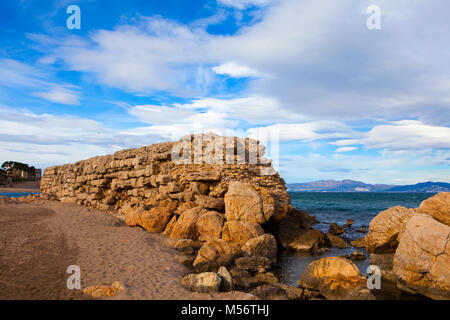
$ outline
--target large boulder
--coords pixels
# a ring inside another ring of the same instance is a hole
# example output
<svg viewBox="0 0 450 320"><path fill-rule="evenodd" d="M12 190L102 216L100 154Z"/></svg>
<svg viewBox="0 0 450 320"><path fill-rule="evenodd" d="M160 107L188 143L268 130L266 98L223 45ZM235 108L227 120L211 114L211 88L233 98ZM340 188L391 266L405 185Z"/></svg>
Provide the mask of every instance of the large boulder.
<svg viewBox="0 0 450 320"><path fill-rule="evenodd" d="M430 216L423 214L417 214L407 222L398 247L394 257L393 270L395 276L397 280L397 285L402 289L409 292L421 294L434 299L450 299L450 227L437 221Z"/></svg>
<svg viewBox="0 0 450 320"><path fill-rule="evenodd" d="M310 264L303 273L299 282L299 287L306 290L319 291L321 295L328 299L334 300L337 299L374 299L370 292L366 286L366 279L360 275L359 271L355 264L346 259L338 257L327 257L315 261Z"/></svg>
<svg viewBox="0 0 450 320"><path fill-rule="evenodd" d="M216 273L212 272L204 272L206 273L194 274L189 274L183 277L181 282L183 287L194 292L218 292L220 287L221 282L221 278Z"/></svg>
<svg viewBox="0 0 450 320"><path fill-rule="evenodd" d="M184 211L173 225L169 237L173 239L187 239L198 240L198 235L197 222L200 216L209 212L203 207L198 206L191 209Z"/></svg>
<svg viewBox="0 0 450 320"><path fill-rule="evenodd" d="M423 201L418 209L419 212L425 213L431 216L438 221L450 227L450 192L444 192L436 195Z"/></svg>
<svg viewBox="0 0 450 320"><path fill-rule="evenodd" d="M241 221L261 224L266 222L263 210L263 202L259 193L250 186L241 182L233 181L229 185L228 190L224 197L225 207L225 212L227 221Z"/></svg>
<svg viewBox="0 0 450 320"><path fill-rule="evenodd" d="M197 222L197 228L199 236L199 240L206 241L214 239L220 239L221 237L222 229L224 224L224 220L223 216L219 213L215 211L209 211L200 217Z"/></svg>
<svg viewBox="0 0 450 320"><path fill-rule="evenodd" d="M399 243L399 236L403 230L407 221L412 217L415 211L414 209L408 209L400 206L396 206L381 212L370 222L369 231L365 238L365 243L367 250L371 253L394 253Z"/></svg>
<svg viewBox="0 0 450 320"><path fill-rule="evenodd" d="M267 257L271 261L276 260L277 252L277 245L276 240L274 236L270 234L264 234L260 236L249 240L241 248L242 252L248 256L254 256Z"/></svg>
<svg viewBox="0 0 450 320"><path fill-rule="evenodd" d="M247 222L239 221L227 221L224 225L222 232L222 239L235 245L241 247L249 240L264 234L264 230L259 224Z"/></svg>
<svg viewBox="0 0 450 320"><path fill-rule="evenodd" d="M212 270L217 268L221 266L227 266L231 264L235 258L240 252L239 248L221 239L217 239L206 242L199 250L196 259L194 260L193 267L197 270L201 271Z"/></svg>
<svg viewBox="0 0 450 320"><path fill-rule="evenodd" d="M177 206L176 202L169 200L162 200L157 207L150 208L149 210L145 210L143 206L139 204L131 204L124 207L122 211L125 217L125 222L130 226L139 226L150 232L156 232L158 233L163 232Z"/></svg>

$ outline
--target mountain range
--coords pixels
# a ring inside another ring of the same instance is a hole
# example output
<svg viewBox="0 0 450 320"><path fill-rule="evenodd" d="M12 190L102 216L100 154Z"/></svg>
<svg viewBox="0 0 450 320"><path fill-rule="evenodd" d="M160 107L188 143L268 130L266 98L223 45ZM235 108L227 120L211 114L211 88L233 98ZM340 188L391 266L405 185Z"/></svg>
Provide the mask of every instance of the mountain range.
<svg viewBox="0 0 450 320"><path fill-rule="evenodd" d="M293 183L287 184L288 191L291 192L423 192L427 193L450 192L450 183L440 182L425 182L412 185L398 185L376 184L368 184L363 182L351 180L342 180L338 181L334 180L322 180L303 183Z"/></svg>

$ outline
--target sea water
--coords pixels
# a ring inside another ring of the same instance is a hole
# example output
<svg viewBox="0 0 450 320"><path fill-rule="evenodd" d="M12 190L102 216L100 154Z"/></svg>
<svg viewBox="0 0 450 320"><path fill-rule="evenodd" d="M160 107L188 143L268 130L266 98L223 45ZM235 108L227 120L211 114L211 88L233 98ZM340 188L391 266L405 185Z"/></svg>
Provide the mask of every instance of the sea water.
<svg viewBox="0 0 450 320"><path fill-rule="evenodd" d="M356 222L349 228L347 228L345 233L340 236L348 242L366 235L359 230L364 227L368 228L370 221L380 212L394 206L403 206L409 208L415 208L419 206L422 201L434 195L431 193L348 193L326 192L290 192L291 202L295 208L305 210L311 215L316 216L318 223L312 227L327 233L330 223L336 222L340 225L346 224L347 219L352 219ZM317 256L312 256L308 254L293 254L281 253L279 256L279 266L276 271L281 282L291 285L296 286L301 275L309 263L322 257L346 255L356 251L363 251L366 255L366 259L362 261L354 261L360 270L362 274L366 274L369 261L367 252L363 249L350 247L346 249L331 248L325 254Z"/></svg>
<svg viewBox="0 0 450 320"><path fill-rule="evenodd" d="M39 194L41 192L16 192L14 193L0 193L0 196L14 197L18 197L27 196L35 194Z"/></svg>

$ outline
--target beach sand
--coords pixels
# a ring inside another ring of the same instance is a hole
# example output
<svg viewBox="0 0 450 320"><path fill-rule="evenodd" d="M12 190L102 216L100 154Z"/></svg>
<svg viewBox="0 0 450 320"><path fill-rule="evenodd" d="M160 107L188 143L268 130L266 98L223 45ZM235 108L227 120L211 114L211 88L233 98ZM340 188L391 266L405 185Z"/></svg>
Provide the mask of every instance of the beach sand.
<svg viewBox="0 0 450 320"><path fill-rule="evenodd" d="M248 299L249 295L239 292L207 294L190 292L181 286L181 278L190 271L180 261L181 256L178 252L164 244L164 236L125 226L123 221L103 212L72 204L66 204L55 201L40 200L29 203L12 201L0 204L0 299L90 299L82 294L82 290L67 290L66 282L69 276L66 272L68 265L78 265L81 270L81 287L100 285L110 285L115 281L120 281L126 288L110 299Z"/></svg>
<svg viewBox="0 0 450 320"><path fill-rule="evenodd" d="M6 185L0 186L0 193L21 193L36 192L40 192L40 181L30 181L22 183L12 184L12 186Z"/></svg>

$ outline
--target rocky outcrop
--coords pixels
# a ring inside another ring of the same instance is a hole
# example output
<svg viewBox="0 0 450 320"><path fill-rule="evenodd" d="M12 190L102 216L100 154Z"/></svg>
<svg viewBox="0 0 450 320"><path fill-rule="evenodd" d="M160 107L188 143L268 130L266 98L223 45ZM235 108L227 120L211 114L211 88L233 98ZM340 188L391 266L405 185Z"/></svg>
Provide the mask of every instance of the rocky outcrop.
<svg viewBox="0 0 450 320"><path fill-rule="evenodd" d="M366 249L371 253L394 253L399 243L399 236L403 230L407 221L414 215L414 209L408 209L397 205L396 207L390 208L380 213L370 222L369 231L365 238Z"/></svg>
<svg viewBox="0 0 450 320"><path fill-rule="evenodd" d="M450 299L450 227L448 223L450 215L448 209L450 205L450 198L448 193L442 193L425 200L418 209L408 209L401 207L394 207L382 212L371 221L369 234L365 238L366 246L371 253L370 263L380 267L383 278L395 281L399 288L409 293L418 294L434 299Z"/></svg>
<svg viewBox="0 0 450 320"><path fill-rule="evenodd" d="M338 257L329 257L317 260L308 265L308 266L301 276L299 283L299 287L306 290L319 292L324 298L332 300L342 300L355 299L372 300L374 297L367 288L366 279L360 275L358 268L350 261L346 259Z"/></svg>
<svg viewBox="0 0 450 320"><path fill-rule="evenodd" d="M427 215L421 214L417 214L408 221L394 257L393 270L397 283L400 288L410 292L424 295L434 299L450 299L450 226L444 224L439 222Z"/></svg>

